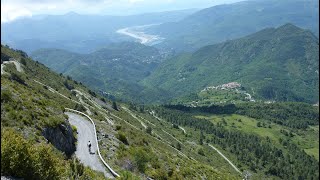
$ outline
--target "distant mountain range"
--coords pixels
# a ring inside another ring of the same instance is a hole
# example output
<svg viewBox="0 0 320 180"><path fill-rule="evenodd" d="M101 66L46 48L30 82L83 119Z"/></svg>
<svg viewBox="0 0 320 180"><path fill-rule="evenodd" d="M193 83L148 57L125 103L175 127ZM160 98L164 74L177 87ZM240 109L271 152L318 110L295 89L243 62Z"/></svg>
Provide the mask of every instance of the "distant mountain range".
<svg viewBox="0 0 320 180"><path fill-rule="evenodd" d="M159 24L142 29L144 33L157 36L162 39L162 43L153 45L159 48L169 50L173 49L178 52L193 51L205 46L245 36L258 31L264 28L281 26L286 23L290 23L303 28L309 29L319 38L319 2L315 0L250 0L236 3L219 5L201 10L193 9L175 11L152 13L128 16L113 16L83 15L71 12L64 15L44 15L21 19L8 23L4 23L1 29L1 42L10 45L11 47L23 50L29 53L41 48L57 48L79 53L90 53L106 45L117 42L126 41L134 41L134 38L116 33L120 29L134 26L138 26L152 24Z"/></svg>
<svg viewBox="0 0 320 180"><path fill-rule="evenodd" d="M157 47L164 48L172 48L180 52L183 51L190 51L195 50L203 46L217 43L245 36L258 31L264 28L271 27L277 27L286 23L290 23L303 28L309 29L319 37L319 2L316 0L252 0L229 4L219 5L204 9L186 17L182 20L177 22L169 22L156 26L151 27L146 31L151 34L155 34L165 38L164 42L157 45Z"/></svg>
<svg viewBox="0 0 320 180"><path fill-rule="evenodd" d="M312 32L297 27L291 24L287 24L277 28L267 28L258 32L242 38L204 47L193 53L185 53L163 61L163 57L155 48L142 45L138 43L124 43L116 44L90 54L84 55L72 53L60 50L44 49L33 53L32 57L59 72L69 75L93 88L113 93L119 97L129 100L133 99L138 102L153 102L162 101L200 91L208 86L214 86L235 81L241 84L246 91L256 98L265 100L286 101L301 101L314 103L319 101L319 77L318 73L319 67L319 40Z"/></svg>
<svg viewBox="0 0 320 180"><path fill-rule="evenodd" d="M301 29L291 24L287 24L277 28L268 28L243 38L238 39L214 45L206 46L193 53L190 53L178 56L166 61L153 73L143 82L147 85L158 87L169 91L177 96L195 91L199 91L208 86L223 84L235 81L240 83L245 87L247 91L262 99L281 101L303 101L315 103L319 100L319 76L318 72L319 68L319 39L309 31Z"/></svg>
<svg viewBox="0 0 320 180"><path fill-rule="evenodd" d="M183 10L163 12L126 16L113 16L91 15L83 15L72 12L62 15L44 15L21 19L14 21L2 24L1 29L1 42L9 45L10 46L30 53L35 50L42 48L58 48L80 53L89 53L113 42L117 42L125 40L130 40L130 38L116 34L117 29L133 26L158 23L177 21L196 11L198 9L186 9L188 10Z"/></svg>

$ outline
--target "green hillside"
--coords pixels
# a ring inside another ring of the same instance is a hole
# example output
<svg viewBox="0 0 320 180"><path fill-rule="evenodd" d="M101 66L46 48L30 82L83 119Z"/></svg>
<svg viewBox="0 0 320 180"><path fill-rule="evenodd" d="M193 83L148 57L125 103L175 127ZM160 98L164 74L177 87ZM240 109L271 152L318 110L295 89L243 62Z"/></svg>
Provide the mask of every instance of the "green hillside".
<svg viewBox="0 0 320 180"><path fill-rule="evenodd" d="M1 50L1 168L1 176L11 176L19 178L38 179L104 179L103 174L84 166L74 155L75 146L79 140L76 132L77 128L69 124L68 117L64 112L66 108L76 109L88 114L95 121L102 158L120 175L120 179L140 179L144 178L161 179L191 179L205 177L212 179L240 179L241 175L237 172L215 151L198 145L185 143L197 141L200 131L186 135L179 129L173 128L171 122L160 121L143 108L136 109L131 105L115 102L113 103L105 99L76 81L53 72L42 64L31 59L22 51L12 49L2 45ZM64 139L63 137L70 141L55 143L55 138ZM199 149L204 149L205 156L198 153ZM49 130L58 131L58 135ZM175 136L181 140L174 140Z"/></svg>
<svg viewBox="0 0 320 180"><path fill-rule="evenodd" d="M89 54L79 54L57 49L42 49L34 52L30 55L35 59L49 67L56 72L68 75L90 87L98 91L104 91L115 96L120 99L127 99L141 102L148 99L148 92L158 91L161 94L165 94L160 91L155 89L147 89L140 85L139 82L146 77L149 76L162 60L164 55L160 54L158 50L152 47L143 45L139 43L124 42L122 43L117 43L104 47L104 48Z"/></svg>
<svg viewBox="0 0 320 180"><path fill-rule="evenodd" d="M20 177L31 179L59 179L80 177L78 178L103 179L103 175L88 168L83 166L76 158L70 155L75 151L76 135L74 129L67 120L68 117L63 113L65 107L73 108L77 105L70 100L75 98L66 86L76 88L87 89L69 78L63 77L51 71L43 65L28 58L25 53L21 51L17 51L1 45L1 175ZM71 98L67 99L49 91L47 86L42 85L36 82L41 82L49 85L59 92ZM14 58L17 63L22 67L19 73L13 63L3 64L10 59L4 59L3 57ZM55 136L61 139L56 142ZM64 136L59 135L63 132Z"/></svg>
<svg viewBox="0 0 320 180"><path fill-rule="evenodd" d="M209 86L216 86L232 82L236 82L240 83L243 89L252 95L255 99L282 101L302 101L311 103L315 103L319 101L319 77L318 73L319 67L319 40L309 31L301 29L291 24L287 24L277 28L268 28L243 38L237 39L214 45L206 46L193 53L181 55L170 59L161 64L151 75L144 80L145 86L158 87L168 91L175 96L181 96L200 91Z"/></svg>
<svg viewBox="0 0 320 180"><path fill-rule="evenodd" d="M155 106L147 106L121 103L117 102L112 103L70 78L54 73L43 65L28 58L24 52L10 49L2 45L1 51L2 55L1 94L1 175L37 179L104 179L102 174L82 165L73 154L75 141L67 141L62 147L72 146L70 152L52 141L44 132L52 128L69 127L69 131L64 132L67 137L79 139L76 127L71 127L64 112L66 107L88 113L95 123L102 157L120 175L120 179L200 179L204 177L210 179L243 179L245 174L251 174L251 179L317 179L319 175L318 168L319 151L318 147L319 121L319 108L303 103L277 103L273 104L255 103L241 103L234 105L202 107L192 108L179 105ZM224 155L233 165L233 166L223 157Z"/></svg>
<svg viewBox="0 0 320 180"><path fill-rule="evenodd" d="M319 134L318 127L319 123L318 119L319 113L319 109L305 104L270 104L269 105L255 104L251 107L244 103L243 110L247 110L248 114L244 115L239 115L237 111L232 111L232 105L222 106L216 106L197 108L192 108L179 105L169 105L155 109L155 113L174 124L201 130L203 134L202 139L200 135L200 142L213 143L220 146L225 152L229 152L234 155L243 168L248 168L250 172L255 172L251 179L265 179L269 175L278 176L268 178L293 179L311 179L318 178L319 174L317 169L319 164L315 159L319 158ZM296 124L295 118L309 118L311 114L314 117L308 128L304 129L291 128L286 125L284 127L280 122L285 122L289 124ZM290 118L282 119L275 123L270 121L268 115L272 115L272 109L274 106L277 115L281 114L285 116L290 115ZM253 111L260 107L266 111ZM260 114L254 118L250 116ZM296 112L295 116L290 110ZM304 108L299 110L299 106Z"/></svg>
<svg viewBox="0 0 320 180"><path fill-rule="evenodd" d="M217 2L211 0L159 1L130 0L125 1L59 2L29 2L27 8L13 2L5 2L6 10L1 29L2 42L1 47L1 180L14 179L47 180L100 180L104 179L127 180L319 180L319 2L314 0L226 0ZM71 9L87 14L79 14L72 12L62 15L34 15L43 10L57 14ZM193 9L162 11L192 7L207 8L199 10ZM153 11L145 14L125 15L134 12ZM105 15L115 13L123 16ZM104 12L105 7L112 11ZM121 12L115 9L127 9ZM15 12L20 9L23 13Z"/></svg>

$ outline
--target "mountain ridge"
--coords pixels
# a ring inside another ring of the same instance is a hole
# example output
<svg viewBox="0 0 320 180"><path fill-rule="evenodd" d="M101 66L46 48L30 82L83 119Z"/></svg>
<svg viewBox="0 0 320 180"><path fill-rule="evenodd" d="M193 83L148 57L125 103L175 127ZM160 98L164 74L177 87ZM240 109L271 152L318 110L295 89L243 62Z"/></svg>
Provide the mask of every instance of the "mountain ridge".
<svg viewBox="0 0 320 180"><path fill-rule="evenodd" d="M171 59L165 62L152 74L143 82L147 85L160 86L165 89L171 89L177 94L186 94L182 89L191 93L190 89L199 91L207 86L216 85L236 81L244 85L250 93L261 98L270 100L274 98L281 101L300 101L304 101L302 97L307 98L309 102L313 103L318 101L318 84L317 71L319 67L318 47L319 39L310 32L297 27L291 24L286 24L277 28L268 28L245 37L213 45L206 46L193 53ZM300 90L300 94L306 91L313 95L304 94L303 96L298 95ZM285 94L293 93L291 98ZM291 88L281 86L284 83ZM271 91L267 90L270 85ZM285 89L276 89L281 87ZM277 94L277 92L284 92Z"/></svg>
<svg viewBox="0 0 320 180"><path fill-rule="evenodd" d="M218 43L228 40L235 39L255 32L268 27L277 27L282 25L285 23L291 23L297 26L309 29L319 37L319 25L314 23L319 21L319 5L317 0L308 1L296 0L290 1L286 0L282 1L278 1L274 0L270 1L253 1L245 1L229 4L215 6L201 10L192 14L177 22L170 22L149 28L148 33L160 35L166 39L161 43L155 46L162 48L174 48L177 52L186 51L194 51L206 45Z"/></svg>
<svg viewBox="0 0 320 180"><path fill-rule="evenodd" d="M131 39L117 34L116 30L126 27L178 20L187 15L194 12L196 9L190 9L188 10L182 10L174 11L143 14L127 16L90 15L77 14L51 15L44 15L40 18L35 17L19 19L15 21L4 23L1 29L1 43L7 44L11 47L22 50L29 53L41 48L60 48L79 53L89 53L107 44L128 40ZM20 30L24 28L24 32Z"/></svg>

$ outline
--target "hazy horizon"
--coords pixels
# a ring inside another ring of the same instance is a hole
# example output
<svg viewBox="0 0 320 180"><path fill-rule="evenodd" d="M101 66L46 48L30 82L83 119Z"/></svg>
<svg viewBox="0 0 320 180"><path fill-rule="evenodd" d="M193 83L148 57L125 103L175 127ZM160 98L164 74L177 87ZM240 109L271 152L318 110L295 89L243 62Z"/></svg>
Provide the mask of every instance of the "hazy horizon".
<svg viewBox="0 0 320 180"><path fill-rule="evenodd" d="M65 0L51 1L47 0L43 1L37 0L1 0L1 23L13 21L20 18L25 17L30 17L38 15L61 15L66 14L70 12L74 12L78 14L110 15L119 16L123 16L149 13L171 11L191 9L198 9L205 8L221 4L226 4L243 1L244 0L190 0L186 2L182 0L113 0L96 0L92 1L80 0L77 1L73 0Z"/></svg>

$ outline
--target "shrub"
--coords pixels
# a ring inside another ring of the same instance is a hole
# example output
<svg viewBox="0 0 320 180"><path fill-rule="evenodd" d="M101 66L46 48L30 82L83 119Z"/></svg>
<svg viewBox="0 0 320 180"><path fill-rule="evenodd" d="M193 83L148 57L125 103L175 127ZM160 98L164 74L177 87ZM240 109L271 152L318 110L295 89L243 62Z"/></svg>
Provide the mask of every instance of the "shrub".
<svg viewBox="0 0 320 180"><path fill-rule="evenodd" d="M120 176L121 177L117 179L122 180L139 180L140 178L136 176L135 176L129 171L122 171Z"/></svg>
<svg viewBox="0 0 320 180"><path fill-rule="evenodd" d="M63 173L62 165L57 155L53 152L53 148L49 145L45 144L41 144L33 145L14 130L10 128L1 129L1 174L24 178L27 179L60 179L60 177Z"/></svg>
<svg viewBox="0 0 320 180"><path fill-rule="evenodd" d="M57 157L53 156L53 149L47 145L39 145L41 146L33 147L30 155L32 159L33 163L33 167L35 170L34 175L40 179L59 179L60 173L59 160Z"/></svg>
<svg viewBox="0 0 320 180"><path fill-rule="evenodd" d="M96 97L97 96L95 92L90 90L87 92L90 92L88 93L94 97Z"/></svg>
<svg viewBox="0 0 320 180"><path fill-rule="evenodd" d="M199 148L201 149L198 149L198 154L201 154L199 155L205 156L203 148Z"/></svg>
<svg viewBox="0 0 320 180"><path fill-rule="evenodd" d="M1 90L1 103L5 103L13 101L12 100L12 93L10 91L6 90Z"/></svg>
<svg viewBox="0 0 320 180"><path fill-rule="evenodd" d="M152 129L149 125L146 130L147 133L150 134L152 133Z"/></svg>
<svg viewBox="0 0 320 180"><path fill-rule="evenodd" d="M26 66L26 59L25 58L21 58L20 63Z"/></svg>
<svg viewBox="0 0 320 180"><path fill-rule="evenodd" d="M173 128L178 129L179 128L177 124L173 124Z"/></svg>
<svg viewBox="0 0 320 180"><path fill-rule="evenodd" d="M53 127L53 128L58 126L64 122L64 119L62 119L55 117L51 116L49 117L45 117L44 121L45 125L49 127Z"/></svg>
<svg viewBox="0 0 320 180"><path fill-rule="evenodd" d="M21 76L17 74L12 72L11 75L10 79L15 81L23 85L26 85L25 81Z"/></svg>
<svg viewBox="0 0 320 180"><path fill-rule="evenodd" d="M70 85L67 80L63 82L64 86L69 90L75 89L74 88L74 87L71 83Z"/></svg>
<svg viewBox="0 0 320 180"><path fill-rule="evenodd" d="M75 109L79 111L84 112L86 111L86 108L81 104L76 104L75 107Z"/></svg>
<svg viewBox="0 0 320 180"><path fill-rule="evenodd" d="M123 127L120 125L116 125L116 129L117 131L121 129Z"/></svg>
<svg viewBox="0 0 320 180"><path fill-rule="evenodd" d="M178 142L176 146L177 149L180 150L181 150L181 144Z"/></svg>
<svg viewBox="0 0 320 180"><path fill-rule="evenodd" d="M27 58L28 57L27 53L21 50L16 50L23 58L21 59Z"/></svg>
<svg viewBox="0 0 320 180"><path fill-rule="evenodd" d="M68 81L69 80L71 80L73 79L69 76L67 76Z"/></svg>
<svg viewBox="0 0 320 180"><path fill-rule="evenodd" d="M133 154L134 158L134 161L137 167L140 172L145 172L147 163L149 162L151 158L150 158L148 154L145 150L141 148L137 148L134 152Z"/></svg>
<svg viewBox="0 0 320 180"><path fill-rule="evenodd" d="M117 105L115 101L113 101L112 106L113 109L118 111L118 109Z"/></svg>
<svg viewBox="0 0 320 180"><path fill-rule="evenodd" d="M76 96L77 93L75 91L71 91L71 95L74 96Z"/></svg>
<svg viewBox="0 0 320 180"><path fill-rule="evenodd" d="M77 158L73 158L70 160L71 176L74 178L72 179L77 179L77 177L82 176L84 172L84 167Z"/></svg>
<svg viewBox="0 0 320 180"><path fill-rule="evenodd" d="M1 53L1 60L4 61L9 61L9 60L11 57L3 53Z"/></svg>
<svg viewBox="0 0 320 180"><path fill-rule="evenodd" d="M262 127L261 122L258 122L257 125L257 127Z"/></svg>
<svg viewBox="0 0 320 180"><path fill-rule="evenodd" d="M123 134L125 133L119 132L118 131L117 137L120 141L127 145L129 145L128 141L125 135Z"/></svg>
<svg viewBox="0 0 320 180"><path fill-rule="evenodd" d="M27 177L32 175L33 174L29 173L33 171L31 164L32 166L31 159L29 153L30 145L22 136L17 134L14 130L10 129L4 129L6 130L1 129L1 174L14 176L19 177Z"/></svg>
<svg viewBox="0 0 320 180"><path fill-rule="evenodd" d="M106 103L106 101L103 97L99 99L105 103Z"/></svg>

